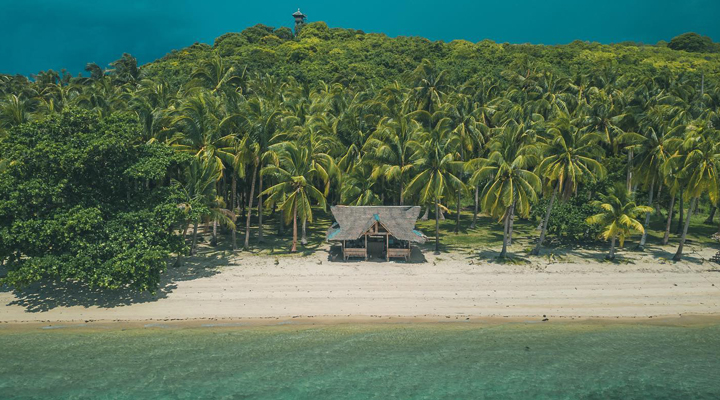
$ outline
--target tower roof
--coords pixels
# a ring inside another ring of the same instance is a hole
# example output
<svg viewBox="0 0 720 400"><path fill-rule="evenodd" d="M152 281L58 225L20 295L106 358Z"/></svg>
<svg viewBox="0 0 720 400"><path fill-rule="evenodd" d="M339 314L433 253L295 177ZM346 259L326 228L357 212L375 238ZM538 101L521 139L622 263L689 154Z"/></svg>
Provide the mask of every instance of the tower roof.
<svg viewBox="0 0 720 400"><path fill-rule="evenodd" d="M305 17L305 15L301 12L299 8L298 9L298 10L292 14L292 16L299 17Z"/></svg>

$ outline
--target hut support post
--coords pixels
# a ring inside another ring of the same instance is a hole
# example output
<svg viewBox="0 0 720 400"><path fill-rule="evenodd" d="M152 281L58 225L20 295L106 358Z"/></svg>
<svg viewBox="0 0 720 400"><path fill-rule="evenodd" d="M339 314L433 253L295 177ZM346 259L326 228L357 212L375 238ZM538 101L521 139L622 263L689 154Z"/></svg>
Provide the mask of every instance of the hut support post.
<svg viewBox="0 0 720 400"><path fill-rule="evenodd" d="M386 261L389 261L389 236L390 235L386 234Z"/></svg>
<svg viewBox="0 0 720 400"><path fill-rule="evenodd" d="M367 241L367 233L365 233L365 260L369 259L368 258L368 254Z"/></svg>

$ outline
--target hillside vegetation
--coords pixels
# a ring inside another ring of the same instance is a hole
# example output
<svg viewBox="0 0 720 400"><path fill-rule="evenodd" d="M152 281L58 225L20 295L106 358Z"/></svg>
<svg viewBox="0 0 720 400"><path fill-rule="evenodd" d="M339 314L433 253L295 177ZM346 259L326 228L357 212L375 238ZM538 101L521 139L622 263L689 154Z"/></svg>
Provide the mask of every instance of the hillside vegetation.
<svg viewBox="0 0 720 400"><path fill-rule="evenodd" d="M42 280L63 280L104 288L155 289L166 266L196 252L200 225L210 225L212 245L224 240L234 250L255 248L265 241L270 217L279 237L291 235L290 252L307 242L306 231L317 232L317 219L331 204L368 205L418 204L436 221L427 231L439 253L442 234L462 234L488 218L502 227L502 243L476 242L476 247L496 246L504 259L515 227L539 226L531 254L539 255L547 242L579 245L608 240L610 260L629 237L639 237L638 251L649 242L679 245L673 258L680 261L688 233L694 234L698 212L709 212L707 223L712 223L718 201L718 168L720 164L720 55L714 42L691 33L657 45L574 43L560 46L520 45L459 41L444 43L413 37L395 38L348 29L330 29L322 21L306 25L297 37L287 28L275 29L260 25L216 38L214 45L195 44L142 67L127 53L107 69L88 63L86 77L47 71L32 77L0 75L0 261L7 272L1 282L17 288Z"/></svg>

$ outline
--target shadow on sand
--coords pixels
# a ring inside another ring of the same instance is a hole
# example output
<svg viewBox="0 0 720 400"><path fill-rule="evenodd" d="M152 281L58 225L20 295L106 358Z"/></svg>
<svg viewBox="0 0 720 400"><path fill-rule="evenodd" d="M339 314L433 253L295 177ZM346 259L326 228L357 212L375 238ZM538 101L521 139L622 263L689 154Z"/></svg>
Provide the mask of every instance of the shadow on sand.
<svg viewBox="0 0 720 400"><path fill-rule="evenodd" d="M486 262L490 263L501 264L532 264L531 260L523 253L514 252L510 251L507 252L505 258L499 258L500 251L490 250L484 250L475 253L466 258L470 259L475 260L479 259Z"/></svg>
<svg viewBox="0 0 720 400"><path fill-rule="evenodd" d="M56 281L38 282L20 290L12 289L5 286L0 287L0 292L9 292L14 296L14 300L10 301L7 306L17 305L25 308L27 312L43 312L59 307L70 307L75 306L109 308L134 304L152 302L165 298L177 288L177 282L192 280L213 276L220 272L217 267L230 264L228 257L222 253L214 253L202 252L197 256L185 259L180 266L174 267L171 263L166 272L162 274L159 288L155 294L127 289L111 290L100 288L92 288L88 286L72 282L60 282ZM1 271L3 276L5 271Z"/></svg>

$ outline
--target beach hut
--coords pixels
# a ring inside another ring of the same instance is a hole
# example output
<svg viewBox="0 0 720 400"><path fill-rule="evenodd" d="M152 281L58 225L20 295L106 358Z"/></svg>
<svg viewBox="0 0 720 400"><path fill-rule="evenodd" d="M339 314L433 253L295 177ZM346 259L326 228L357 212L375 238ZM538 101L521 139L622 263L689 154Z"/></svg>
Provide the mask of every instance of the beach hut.
<svg viewBox="0 0 720 400"><path fill-rule="evenodd" d="M332 206L331 211L336 221L328 230L327 241L340 243L344 260L353 257L360 257L367 260L369 253L382 253L388 262L392 258L402 258L409 261L412 243L425 243L426 237L414 227L421 210L419 206Z"/></svg>

